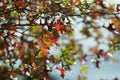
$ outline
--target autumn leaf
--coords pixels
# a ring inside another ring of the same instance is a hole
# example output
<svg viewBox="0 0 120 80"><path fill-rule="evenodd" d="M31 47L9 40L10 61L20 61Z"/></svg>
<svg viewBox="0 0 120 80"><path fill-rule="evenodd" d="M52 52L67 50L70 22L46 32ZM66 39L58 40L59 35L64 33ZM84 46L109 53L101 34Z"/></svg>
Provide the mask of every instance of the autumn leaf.
<svg viewBox="0 0 120 80"><path fill-rule="evenodd" d="M81 73L87 73L88 71L88 67L84 66L82 66L82 68L80 70Z"/></svg>
<svg viewBox="0 0 120 80"><path fill-rule="evenodd" d="M65 71L64 69L60 67L56 67L56 69L60 71L62 79L63 77L64 79L65 73L64 75Z"/></svg>
<svg viewBox="0 0 120 80"><path fill-rule="evenodd" d="M0 49L0 56L2 56L4 52L2 51L4 50Z"/></svg>
<svg viewBox="0 0 120 80"><path fill-rule="evenodd" d="M100 61L98 60L96 60L95 64L96 68L99 68Z"/></svg>
<svg viewBox="0 0 120 80"><path fill-rule="evenodd" d="M58 40L52 39L48 39L49 42L53 44L59 45L57 41Z"/></svg>
<svg viewBox="0 0 120 80"><path fill-rule="evenodd" d="M17 27L16 26L12 26L8 28L10 29L8 30L12 30L16 31Z"/></svg>
<svg viewBox="0 0 120 80"><path fill-rule="evenodd" d="M60 23L57 23L55 26L56 30L60 31L61 30L61 26Z"/></svg>
<svg viewBox="0 0 120 80"><path fill-rule="evenodd" d="M108 54L108 51L104 51L103 49L98 50L97 48L91 48L90 51L98 56L98 55L101 56L106 57L104 58L108 57L107 52Z"/></svg>
<svg viewBox="0 0 120 80"><path fill-rule="evenodd" d="M43 55L44 57L48 55L48 50L47 52L48 48L46 45L42 45L41 48L42 53L43 51Z"/></svg>
<svg viewBox="0 0 120 80"><path fill-rule="evenodd" d="M72 3L72 6L75 6L80 3L80 0L76 0L76 1Z"/></svg>
<svg viewBox="0 0 120 80"><path fill-rule="evenodd" d="M117 5L116 10L118 13L120 10L120 5Z"/></svg>
<svg viewBox="0 0 120 80"><path fill-rule="evenodd" d="M83 34L87 37L90 37L91 35L91 34L87 27L83 27L82 31L80 32Z"/></svg>
<svg viewBox="0 0 120 80"><path fill-rule="evenodd" d="M86 80L88 79L84 76L80 76L80 74L77 79L78 80Z"/></svg>
<svg viewBox="0 0 120 80"><path fill-rule="evenodd" d="M56 30L61 32L62 34L64 30L65 32L65 29L63 25L61 23L59 19L55 25L55 28Z"/></svg>
<svg viewBox="0 0 120 80"><path fill-rule="evenodd" d="M14 0L14 3L15 7L21 9L26 7L26 2L25 4L24 0Z"/></svg>
<svg viewBox="0 0 120 80"><path fill-rule="evenodd" d="M18 19L19 17L19 13L16 11L11 11L10 13L10 17Z"/></svg>
<svg viewBox="0 0 120 80"><path fill-rule="evenodd" d="M95 0L97 3L102 1L100 0Z"/></svg>
<svg viewBox="0 0 120 80"><path fill-rule="evenodd" d="M39 45L41 42L41 40L39 39L34 43L37 45Z"/></svg>
<svg viewBox="0 0 120 80"><path fill-rule="evenodd" d="M82 55L84 56L81 56L79 60L81 61L79 62L87 61L86 57L88 56L86 55Z"/></svg>
<svg viewBox="0 0 120 80"><path fill-rule="evenodd" d="M33 62L32 65L34 69L34 71L37 67L38 66L34 63L36 62Z"/></svg>

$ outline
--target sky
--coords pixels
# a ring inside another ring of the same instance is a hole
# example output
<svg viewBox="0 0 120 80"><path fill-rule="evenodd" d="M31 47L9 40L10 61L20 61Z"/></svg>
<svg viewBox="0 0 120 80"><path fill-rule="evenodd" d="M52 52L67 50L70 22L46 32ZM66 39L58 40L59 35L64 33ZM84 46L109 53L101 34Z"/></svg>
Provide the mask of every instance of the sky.
<svg viewBox="0 0 120 80"><path fill-rule="evenodd" d="M112 80L116 77L118 77L120 80L120 62L117 62L119 63L111 62L102 62L104 63L100 64L100 69L99 69L92 67L89 68L89 71L87 75L88 80L100 80L102 78L104 80ZM116 58L120 61L120 53L118 54L116 54L115 57L118 57Z"/></svg>

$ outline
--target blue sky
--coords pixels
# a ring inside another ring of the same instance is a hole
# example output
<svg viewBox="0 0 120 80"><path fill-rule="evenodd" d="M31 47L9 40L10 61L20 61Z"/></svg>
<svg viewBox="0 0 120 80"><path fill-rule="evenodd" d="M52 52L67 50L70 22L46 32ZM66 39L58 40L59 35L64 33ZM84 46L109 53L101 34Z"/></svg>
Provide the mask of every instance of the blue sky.
<svg viewBox="0 0 120 80"><path fill-rule="evenodd" d="M88 75L87 73L88 80L100 80L100 78L103 78L105 80L112 80L116 77L118 77L120 80L120 63L119 61L119 63L116 63L111 61L109 62L105 62L101 63L100 68L101 69L93 68L95 67L90 67L89 70ZM120 54L120 53L116 54L115 57L117 57L117 58L120 62Z"/></svg>

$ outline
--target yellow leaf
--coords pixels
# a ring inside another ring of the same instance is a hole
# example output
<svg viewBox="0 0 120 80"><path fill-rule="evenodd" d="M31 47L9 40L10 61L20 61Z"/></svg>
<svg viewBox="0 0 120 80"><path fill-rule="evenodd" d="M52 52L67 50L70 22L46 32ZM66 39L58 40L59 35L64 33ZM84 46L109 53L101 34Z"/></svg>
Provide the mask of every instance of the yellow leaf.
<svg viewBox="0 0 120 80"><path fill-rule="evenodd" d="M41 26L31 26L31 28L33 31L37 31L41 29Z"/></svg>
<svg viewBox="0 0 120 80"><path fill-rule="evenodd" d="M0 49L0 56L4 55L3 54L3 50Z"/></svg>
<svg viewBox="0 0 120 80"><path fill-rule="evenodd" d="M42 56L42 53L40 51L36 57L39 58L43 57Z"/></svg>
<svg viewBox="0 0 120 80"><path fill-rule="evenodd" d="M19 13L16 11L11 11L10 14L11 17L18 19L19 17Z"/></svg>
<svg viewBox="0 0 120 80"><path fill-rule="evenodd" d="M81 74L82 73L87 73L88 71L88 67L84 66L80 69Z"/></svg>

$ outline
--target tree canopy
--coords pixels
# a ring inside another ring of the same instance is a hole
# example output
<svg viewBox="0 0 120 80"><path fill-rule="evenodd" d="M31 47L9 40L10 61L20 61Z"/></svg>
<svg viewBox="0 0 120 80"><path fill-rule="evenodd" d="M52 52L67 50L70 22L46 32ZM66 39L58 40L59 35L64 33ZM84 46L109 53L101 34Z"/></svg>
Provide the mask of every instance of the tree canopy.
<svg viewBox="0 0 120 80"><path fill-rule="evenodd" d="M70 70L72 65L74 66L76 61L79 61L81 65L81 73L88 73L88 67L83 63L91 61L97 69L101 67L99 66L102 57L105 60L111 60L117 62L117 59L114 58L113 54L120 50L120 5L109 4L104 0L91 0L93 1L85 0L0 0L0 80L7 80L12 79L18 75L20 75L32 80L51 80L51 77L49 77L48 73L56 70L60 71L60 75L63 79L65 75L65 71ZM86 44L88 44L86 40L93 38L93 42L89 43L91 44L95 43L95 46L87 48L87 53L84 49ZM104 48L100 48L101 43L109 49L104 50ZM76 36L76 31L77 27L75 26L79 26L78 32L80 34ZM82 77L78 76L78 80L86 80ZM82 41L86 41L83 45ZM77 40L75 36L79 37Z"/></svg>

